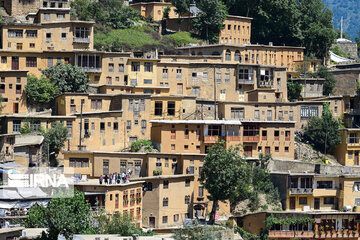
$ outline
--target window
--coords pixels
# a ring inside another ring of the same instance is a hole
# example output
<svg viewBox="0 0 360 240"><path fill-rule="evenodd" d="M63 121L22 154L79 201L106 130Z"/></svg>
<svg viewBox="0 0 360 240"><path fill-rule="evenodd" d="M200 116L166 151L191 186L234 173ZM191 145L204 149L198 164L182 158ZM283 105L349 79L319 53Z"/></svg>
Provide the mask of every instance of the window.
<svg viewBox="0 0 360 240"><path fill-rule="evenodd" d="M167 198L163 198L163 207L167 207L168 205L168 198L166 197Z"/></svg>
<svg viewBox="0 0 360 240"><path fill-rule="evenodd" d="M70 158L69 161L69 167L78 168L88 168L89 166L89 159L87 158Z"/></svg>
<svg viewBox="0 0 360 240"><path fill-rule="evenodd" d="M200 87L193 87L192 90L192 95L199 96L200 96Z"/></svg>
<svg viewBox="0 0 360 240"><path fill-rule="evenodd" d="M250 81L254 80L253 79L253 69L251 68L243 68L239 69L239 80L243 80L243 82Z"/></svg>
<svg viewBox="0 0 360 240"><path fill-rule="evenodd" d="M37 67L37 58L35 57L26 57L26 67Z"/></svg>
<svg viewBox="0 0 360 240"><path fill-rule="evenodd" d="M244 108L231 108L231 119L244 119Z"/></svg>
<svg viewBox="0 0 360 240"><path fill-rule="evenodd" d="M168 216L163 216L162 219L162 223L164 224L168 223Z"/></svg>
<svg viewBox="0 0 360 240"><path fill-rule="evenodd" d="M200 186L198 190L198 195L199 197L203 197L204 195L204 187Z"/></svg>
<svg viewBox="0 0 360 240"><path fill-rule="evenodd" d="M348 159L353 159L353 151L348 151Z"/></svg>
<svg viewBox="0 0 360 240"><path fill-rule="evenodd" d="M127 130L131 130L131 120L127 120L127 125L126 123L127 129Z"/></svg>
<svg viewBox="0 0 360 240"><path fill-rule="evenodd" d="M175 144L171 144L171 150L175 150Z"/></svg>
<svg viewBox="0 0 360 240"><path fill-rule="evenodd" d="M280 134L279 130L275 130L274 133L274 137L277 142L279 139L279 134Z"/></svg>
<svg viewBox="0 0 360 240"><path fill-rule="evenodd" d="M267 110L267 121L272 121L272 110Z"/></svg>
<svg viewBox="0 0 360 240"><path fill-rule="evenodd" d="M101 110L102 108L102 99L91 99L91 109L94 110Z"/></svg>
<svg viewBox="0 0 360 240"><path fill-rule="evenodd" d="M294 116L293 111L289 111L289 120L292 121L294 120Z"/></svg>
<svg viewBox="0 0 360 240"><path fill-rule="evenodd" d="M216 72L216 81L217 83L221 83L222 81L222 76L221 72Z"/></svg>
<svg viewBox="0 0 360 240"><path fill-rule="evenodd" d="M138 124L138 120L134 120L134 125L137 126Z"/></svg>
<svg viewBox="0 0 360 240"><path fill-rule="evenodd" d="M152 191L152 184L150 181L149 183L145 183L144 186L144 191Z"/></svg>
<svg viewBox="0 0 360 240"><path fill-rule="evenodd" d="M105 131L105 124L106 123L102 122L100 124L100 131L103 132Z"/></svg>
<svg viewBox="0 0 360 240"><path fill-rule="evenodd" d="M279 152L279 147L277 145L275 148L275 152Z"/></svg>
<svg viewBox="0 0 360 240"><path fill-rule="evenodd" d="M335 200L334 202L334 197L324 197L324 204L334 204Z"/></svg>
<svg viewBox="0 0 360 240"><path fill-rule="evenodd" d="M37 38L37 30L26 30L26 37L29 38Z"/></svg>
<svg viewBox="0 0 360 240"><path fill-rule="evenodd" d="M23 30L9 29L8 32L8 37L13 37L14 39L14 37L18 38L22 38L23 36Z"/></svg>
<svg viewBox="0 0 360 240"><path fill-rule="evenodd" d="M22 89L21 91L22 87L21 85L16 85L16 94L21 94L22 93Z"/></svg>
<svg viewBox="0 0 360 240"><path fill-rule="evenodd" d="M163 183L163 189L168 189L169 185L169 181L165 180Z"/></svg>
<svg viewBox="0 0 360 240"><path fill-rule="evenodd" d="M331 181L317 181L317 188L320 189L332 189L333 187L333 182Z"/></svg>
<svg viewBox="0 0 360 240"><path fill-rule="evenodd" d="M168 69L164 68L163 71L162 79L163 78L164 79L168 79Z"/></svg>
<svg viewBox="0 0 360 240"><path fill-rule="evenodd" d="M177 69L176 71L177 75L176 76L177 80L181 80L182 78L182 69Z"/></svg>
<svg viewBox="0 0 360 240"><path fill-rule="evenodd" d="M30 43L29 46L31 48L35 48L35 43Z"/></svg>
<svg viewBox="0 0 360 240"><path fill-rule="evenodd" d="M282 121L283 119L283 111L279 111L278 116L279 120Z"/></svg>
<svg viewBox="0 0 360 240"><path fill-rule="evenodd" d="M289 147L285 147L284 150L285 152L289 152Z"/></svg>
<svg viewBox="0 0 360 240"><path fill-rule="evenodd" d="M1 56L1 62L2 64L6 64L7 62L7 57L5 56Z"/></svg>
<svg viewBox="0 0 360 240"><path fill-rule="evenodd" d="M226 50L226 54L225 59L226 61L230 61L231 59L231 54L230 50ZM230 25L229 26L230 28Z"/></svg>
<svg viewBox="0 0 360 240"><path fill-rule="evenodd" d="M308 118L309 116L309 107L307 106L301 106L301 109L300 114L301 118Z"/></svg>
<svg viewBox="0 0 360 240"><path fill-rule="evenodd" d="M16 46L17 51L18 50L22 50L23 46L23 44L21 43L17 43Z"/></svg>
<svg viewBox="0 0 360 240"><path fill-rule="evenodd" d="M66 39L66 33L61 33L61 37L64 42Z"/></svg>
<svg viewBox="0 0 360 240"><path fill-rule="evenodd" d="M255 110L254 113L254 119L256 120L260 120L260 114L259 110Z"/></svg>
<svg viewBox="0 0 360 240"><path fill-rule="evenodd" d="M140 72L140 62L132 62L131 65L131 70L134 72Z"/></svg>
<svg viewBox="0 0 360 240"><path fill-rule="evenodd" d="M57 13L57 15L56 13L57 19L64 19L65 18L65 14L61 13Z"/></svg>
<svg viewBox="0 0 360 240"><path fill-rule="evenodd" d="M299 204L302 205L307 205L307 197L299 197Z"/></svg>
<svg viewBox="0 0 360 240"><path fill-rule="evenodd" d="M103 175L105 175L109 174L109 160L103 160Z"/></svg>
<svg viewBox="0 0 360 240"><path fill-rule="evenodd" d="M147 72L153 72L153 63L149 62L145 62L144 65L144 71Z"/></svg>
<svg viewBox="0 0 360 240"><path fill-rule="evenodd" d="M190 196L188 195L186 196L185 197L185 204L188 204L186 205L190 204Z"/></svg>
<svg viewBox="0 0 360 240"><path fill-rule="evenodd" d="M185 179L185 187L190 187L190 181L191 183L190 179Z"/></svg>
<svg viewBox="0 0 360 240"><path fill-rule="evenodd" d="M175 214L173 217L173 221L176 222L180 221L179 220L179 214Z"/></svg>
<svg viewBox="0 0 360 240"><path fill-rule="evenodd" d="M81 27L76 27L75 32L76 39L77 38L88 38L90 34L90 30L89 28Z"/></svg>
<svg viewBox="0 0 360 240"><path fill-rule="evenodd" d="M109 63L108 66L108 71L110 72L114 72L114 64L113 63Z"/></svg>
<svg viewBox="0 0 360 240"><path fill-rule="evenodd" d="M119 72L124 72L124 64L120 64L118 65L119 69Z"/></svg>
<svg viewBox="0 0 360 240"><path fill-rule="evenodd" d="M46 33L46 41L50 41L52 36L51 33Z"/></svg>
<svg viewBox="0 0 360 240"><path fill-rule="evenodd" d="M21 126L21 120L13 120L13 132L20 132Z"/></svg>
<svg viewBox="0 0 360 240"><path fill-rule="evenodd" d="M53 65L53 59L54 58L50 57L48 59L48 67L52 67Z"/></svg>
<svg viewBox="0 0 360 240"><path fill-rule="evenodd" d="M168 101L167 105L168 115L173 116L175 116L175 101Z"/></svg>
<svg viewBox="0 0 360 240"><path fill-rule="evenodd" d="M163 103L160 101L155 101L155 116L161 116L162 114L162 107Z"/></svg>
<svg viewBox="0 0 360 240"><path fill-rule="evenodd" d="M141 127L144 131L145 128L146 130L147 124L146 120L141 120Z"/></svg>
<svg viewBox="0 0 360 240"><path fill-rule="evenodd" d="M184 150L188 150L189 148L189 146L188 145L184 145Z"/></svg>
<svg viewBox="0 0 360 240"><path fill-rule="evenodd" d="M225 73L225 82L228 83L230 82L230 73Z"/></svg>
<svg viewBox="0 0 360 240"><path fill-rule="evenodd" d="M318 107L316 107L312 106L311 108L310 106L309 114L310 112L310 117L314 116L312 117L318 117Z"/></svg>

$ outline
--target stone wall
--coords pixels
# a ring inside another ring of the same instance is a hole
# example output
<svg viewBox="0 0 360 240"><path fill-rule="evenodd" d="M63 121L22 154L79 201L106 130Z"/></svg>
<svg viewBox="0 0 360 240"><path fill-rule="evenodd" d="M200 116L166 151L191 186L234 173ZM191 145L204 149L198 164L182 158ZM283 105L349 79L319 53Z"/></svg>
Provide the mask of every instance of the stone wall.
<svg viewBox="0 0 360 240"><path fill-rule="evenodd" d="M10 16L17 16L26 15L30 12L36 12L42 5L42 0L5 0L4 8Z"/></svg>
<svg viewBox="0 0 360 240"><path fill-rule="evenodd" d="M336 70L332 71L333 74L336 81L336 84L334 90L334 95L352 95L356 94L357 84L359 82L360 78L360 68L356 69L350 69Z"/></svg>
<svg viewBox="0 0 360 240"><path fill-rule="evenodd" d="M338 46L339 50L343 52L348 54L354 58L357 58L358 56L357 43L353 42L338 42L336 45Z"/></svg>

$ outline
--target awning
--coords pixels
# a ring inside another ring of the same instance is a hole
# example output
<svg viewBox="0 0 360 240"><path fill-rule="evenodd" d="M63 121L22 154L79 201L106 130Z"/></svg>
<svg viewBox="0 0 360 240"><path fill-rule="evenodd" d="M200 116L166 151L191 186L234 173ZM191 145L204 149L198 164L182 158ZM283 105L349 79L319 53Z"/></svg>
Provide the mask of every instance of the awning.
<svg viewBox="0 0 360 240"><path fill-rule="evenodd" d="M96 195L105 195L105 192L85 192L85 196Z"/></svg>

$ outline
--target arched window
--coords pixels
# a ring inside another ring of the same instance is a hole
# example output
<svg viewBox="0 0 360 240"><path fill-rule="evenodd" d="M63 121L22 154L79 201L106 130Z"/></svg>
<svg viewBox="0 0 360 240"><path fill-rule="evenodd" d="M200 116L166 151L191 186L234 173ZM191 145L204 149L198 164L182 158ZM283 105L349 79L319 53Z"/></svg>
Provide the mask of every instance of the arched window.
<svg viewBox="0 0 360 240"><path fill-rule="evenodd" d="M226 51L226 53L225 60L228 61L232 60L231 59L231 52L228 48Z"/></svg>
<svg viewBox="0 0 360 240"><path fill-rule="evenodd" d="M241 62L240 61L240 51L238 50L236 50L235 55L235 61Z"/></svg>

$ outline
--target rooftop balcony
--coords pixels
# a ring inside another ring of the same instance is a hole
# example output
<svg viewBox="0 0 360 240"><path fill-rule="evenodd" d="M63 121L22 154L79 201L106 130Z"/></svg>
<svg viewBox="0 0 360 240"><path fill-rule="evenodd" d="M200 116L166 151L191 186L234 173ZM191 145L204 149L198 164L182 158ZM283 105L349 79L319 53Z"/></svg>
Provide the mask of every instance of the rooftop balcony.
<svg viewBox="0 0 360 240"><path fill-rule="evenodd" d="M102 68L100 67L101 68L97 67L79 67L86 73L100 73L102 72Z"/></svg>
<svg viewBox="0 0 360 240"><path fill-rule="evenodd" d="M84 43L89 44L90 42L90 38L79 38L75 37L73 40L74 43Z"/></svg>
<svg viewBox="0 0 360 240"><path fill-rule="evenodd" d="M310 194L310 196L313 192L313 189L311 188L290 188L289 190L289 194L292 195L305 195Z"/></svg>

